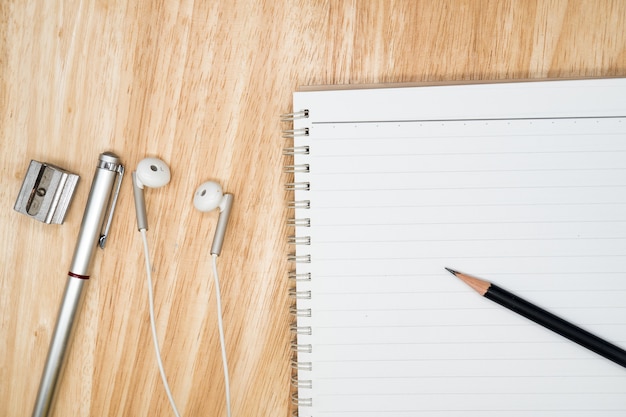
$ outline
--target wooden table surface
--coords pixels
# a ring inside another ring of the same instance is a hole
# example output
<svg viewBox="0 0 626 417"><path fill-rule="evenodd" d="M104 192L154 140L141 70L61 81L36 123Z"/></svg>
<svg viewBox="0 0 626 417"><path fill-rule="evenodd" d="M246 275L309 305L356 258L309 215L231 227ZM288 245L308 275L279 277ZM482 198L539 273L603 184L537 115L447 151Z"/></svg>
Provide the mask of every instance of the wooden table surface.
<svg viewBox="0 0 626 417"><path fill-rule="evenodd" d="M209 251L218 213L199 213L191 203L197 185L214 179L235 196L235 205L219 264L234 416L290 416L290 327L286 200L283 148L290 143L281 138L280 114L291 111L291 93L301 85L475 80L626 75L626 1L232 1L108 1L7 1L0 4L0 126L2 179L0 221L0 416L30 416L98 155L108 150L120 155L129 174L145 156L159 156L171 166L172 180L167 187L146 190L159 338L173 393L183 416L225 416L224 386L216 320L215 296ZM108 246L96 254L55 409L55 416L168 416L172 415L159 375L149 329L147 290L140 235L137 231L130 175L124 180ZM45 225L12 210L30 159L57 164L82 176L64 225Z"/></svg>

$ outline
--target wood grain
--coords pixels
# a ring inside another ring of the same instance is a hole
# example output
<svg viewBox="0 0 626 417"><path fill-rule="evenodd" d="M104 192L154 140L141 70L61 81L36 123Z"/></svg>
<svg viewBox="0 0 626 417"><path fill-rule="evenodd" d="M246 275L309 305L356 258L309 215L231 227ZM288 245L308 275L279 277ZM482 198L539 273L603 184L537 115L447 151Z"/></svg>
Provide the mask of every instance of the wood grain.
<svg viewBox="0 0 626 417"><path fill-rule="evenodd" d="M290 352L286 209L285 174L278 114L290 111L291 92L301 85L626 75L626 1L366 1L125 1L43 0L29 2L5 0L0 6L0 124L3 209L0 213L0 315L0 415L19 416L30 415L98 154L109 149L121 155L129 173L144 156L159 156L170 164L174 178L166 188L146 191L159 337L174 396L184 416L225 416L224 392L209 251L217 213L201 214L191 206L192 194L200 183L213 178L235 195L235 204L223 252L219 259L234 416L290 416ZM57 416L172 416L160 381L149 334L146 282L139 234L136 230L130 179L125 179L108 247L97 254L55 410ZM82 175L75 198L63 226L43 225L12 210L30 158L53 163Z"/></svg>

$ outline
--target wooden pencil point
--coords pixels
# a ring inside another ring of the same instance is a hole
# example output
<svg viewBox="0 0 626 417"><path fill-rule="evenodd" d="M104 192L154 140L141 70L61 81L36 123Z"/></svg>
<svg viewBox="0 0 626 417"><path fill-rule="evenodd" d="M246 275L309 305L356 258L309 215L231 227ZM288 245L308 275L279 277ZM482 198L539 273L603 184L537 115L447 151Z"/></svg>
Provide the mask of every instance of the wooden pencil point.
<svg viewBox="0 0 626 417"><path fill-rule="evenodd" d="M487 281L468 275L461 273L455 271L454 275L465 283L477 292L482 296L490 289L491 283Z"/></svg>

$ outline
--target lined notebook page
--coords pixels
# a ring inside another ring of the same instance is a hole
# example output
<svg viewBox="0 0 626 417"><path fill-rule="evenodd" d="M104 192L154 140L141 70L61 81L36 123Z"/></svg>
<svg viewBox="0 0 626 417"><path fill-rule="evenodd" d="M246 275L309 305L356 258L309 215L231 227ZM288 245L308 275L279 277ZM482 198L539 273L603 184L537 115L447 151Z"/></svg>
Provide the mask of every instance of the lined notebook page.
<svg viewBox="0 0 626 417"><path fill-rule="evenodd" d="M480 296L443 269L449 267L491 281L619 346L626 347L626 86L625 79L294 93L294 111L309 109L309 118L294 121L294 129L308 128L308 136L294 138L294 146L308 146L308 154L295 154L295 165L308 165L309 172L295 173L296 201L310 201L310 209L298 204L296 237L311 244L295 246L297 280L299 416L482 416L622 416L626 414L626 370Z"/></svg>

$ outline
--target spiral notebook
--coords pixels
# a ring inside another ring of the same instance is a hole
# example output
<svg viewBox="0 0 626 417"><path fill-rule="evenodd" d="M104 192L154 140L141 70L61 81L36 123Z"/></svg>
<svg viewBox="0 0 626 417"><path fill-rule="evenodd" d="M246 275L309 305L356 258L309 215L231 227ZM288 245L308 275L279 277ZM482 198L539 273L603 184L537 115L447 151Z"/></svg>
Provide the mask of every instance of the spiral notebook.
<svg viewBox="0 0 626 417"><path fill-rule="evenodd" d="M626 416L626 369L607 360L483 298L443 269L448 267L486 279L622 347L626 347L626 79L596 79L482 84L300 90L293 94L293 113L284 117L287 169L294 177L286 188L293 192L289 261L293 262L294 401L300 417L513 416Z"/></svg>

